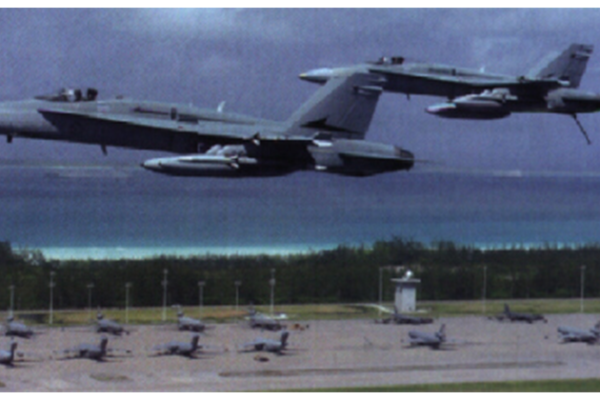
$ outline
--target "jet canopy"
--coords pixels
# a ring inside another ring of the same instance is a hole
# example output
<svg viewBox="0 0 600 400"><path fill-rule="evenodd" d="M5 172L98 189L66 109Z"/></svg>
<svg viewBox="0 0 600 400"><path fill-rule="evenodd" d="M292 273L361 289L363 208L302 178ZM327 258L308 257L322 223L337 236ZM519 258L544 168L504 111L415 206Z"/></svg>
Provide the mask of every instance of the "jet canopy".
<svg viewBox="0 0 600 400"><path fill-rule="evenodd" d="M98 95L98 90L93 88L87 88L85 92L85 97L82 89L65 88L61 88L57 93L53 94L36 96L35 98L39 100L44 100L54 102L62 102L69 103L78 102L95 101Z"/></svg>
<svg viewBox="0 0 600 400"><path fill-rule="evenodd" d="M379 65L400 65L404 63L405 59L406 58L398 56L392 57L385 57L385 56L380 58L375 62L372 64Z"/></svg>

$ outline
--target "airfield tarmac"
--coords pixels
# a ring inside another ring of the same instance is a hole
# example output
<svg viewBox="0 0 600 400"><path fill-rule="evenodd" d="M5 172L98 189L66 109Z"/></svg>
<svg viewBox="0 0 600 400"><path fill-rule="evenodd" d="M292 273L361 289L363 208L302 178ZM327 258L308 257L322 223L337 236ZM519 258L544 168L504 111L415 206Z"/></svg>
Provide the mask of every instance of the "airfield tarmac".
<svg viewBox="0 0 600 400"><path fill-rule="evenodd" d="M549 315L549 322L536 324L498 322L479 317L440 318L432 324L419 326L375 324L372 320L333 320L303 321L298 324L310 326L305 330L290 329L289 354L281 356L265 353L237 353L238 346L257 337L278 338L280 333L249 329L245 323L218 324L199 341L212 348L195 360L176 356L150 357L153 346L172 340L189 341L190 333L177 331L174 325L133 326L131 335L120 337L109 336L109 348L133 351L131 356L100 362L85 359L59 360L54 352L83 343L97 343L101 337L89 327L55 328L30 340L19 339L19 350L29 358L44 359L36 362L19 362L15 368L0 367L0 381L6 385L0 392L35 391L245 391L431 383L588 378L600 378L600 347L578 343L559 344L556 328L560 325L589 328L599 319L596 315ZM408 330L434 332L445 322L448 339L457 341L453 349L435 351L428 348L407 348ZM8 347L9 339L2 337L0 341L0 348ZM256 354L266 357L269 361L256 361ZM287 327L292 328L295 322L289 321Z"/></svg>

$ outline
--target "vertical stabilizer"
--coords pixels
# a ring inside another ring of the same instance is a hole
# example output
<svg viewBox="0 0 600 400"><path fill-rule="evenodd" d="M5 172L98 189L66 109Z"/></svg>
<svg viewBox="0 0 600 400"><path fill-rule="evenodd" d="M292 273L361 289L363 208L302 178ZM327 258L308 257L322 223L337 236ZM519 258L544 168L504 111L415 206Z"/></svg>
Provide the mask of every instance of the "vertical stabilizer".
<svg viewBox="0 0 600 400"><path fill-rule="evenodd" d="M287 341L289 337L289 333L288 331L284 331L281 335L281 349L284 349L287 345Z"/></svg>
<svg viewBox="0 0 600 400"><path fill-rule="evenodd" d="M535 68L528 74L528 77L540 79L555 79L561 81L568 82L569 87L575 88L579 87L580 82L586 68L587 63L593 51L593 45L573 44L570 47L558 55L554 54L548 56Z"/></svg>
<svg viewBox="0 0 600 400"><path fill-rule="evenodd" d="M324 133L336 138L364 139L377 105L378 100L383 88L375 84L376 78L369 74L357 73L352 75L331 78L321 87L288 119L286 136L307 137L313 136L317 133Z"/></svg>

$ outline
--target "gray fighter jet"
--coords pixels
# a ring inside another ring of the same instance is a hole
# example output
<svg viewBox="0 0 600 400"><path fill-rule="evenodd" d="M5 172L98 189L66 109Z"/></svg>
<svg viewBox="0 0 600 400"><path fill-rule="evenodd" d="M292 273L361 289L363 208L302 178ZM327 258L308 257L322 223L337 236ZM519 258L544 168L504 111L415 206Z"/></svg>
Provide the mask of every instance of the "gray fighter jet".
<svg viewBox="0 0 600 400"><path fill-rule="evenodd" d="M512 312L507 304L504 304L504 312L494 317L496 319L500 321L507 320L511 322L523 322L532 323L538 321L542 321L547 324L546 318L542 314L525 313L518 313Z"/></svg>
<svg viewBox="0 0 600 400"><path fill-rule="evenodd" d="M384 324L388 324L392 322L396 324L410 324L414 325L423 324L428 324L433 323L433 319L425 317L417 317L403 314L399 313L397 308L398 307L394 306L394 314L389 318L384 318L377 322L379 322Z"/></svg>
<svg viewBox="0 0 600 400"><path fill-rule="evenodd" d="M165 355L177 355L184 356L190 358L194 358L196 352L202 348L199 344L199 335L195 333L192 337L190 342L185 342L173 341L153 347L158 356Z"/></svg>
<svg viewBox="0 0 600 400"><path fill-rule="evenodd" d="M178 330L186 330L196 332L202 332L206 330L206 325L199 320L188 317L184 315L183 311L178 311Z"/></svg>
<svg viewBox="0 0 600 400"><path fill-rule="evenodd" d="M273 331L277 331L285 328L285 326L278 320L269 316L259 313L255 310L251 309L249 313L249 323L251 328L255 328L268 330Z"/></svg>
<svg viewBox="0 0 600 400"><path fill-rule="evenodd" d="M263 351L270 352L278 354L282 354L287 346L287 341L289 337L289 331L283 331L280 336L280 340L276 340L270 339L259 338L251 342L245 343L242 347L241 351L245 352L256 351Z"/></svg>
<svg viewBox="0 0 600 400"><path fill-rule="evenodd" d="M31 338L34 334L33 330L22 323L15 322L13 316L7 318L7 322L5 328L4 328L6 336L10 336L12 337L16 336L27 339Z"/></svg>
<svg viewBox="0 0 600 400"><path fill-rule="evenodd" d="M146 169L170 175L226 177L279 176L302 170L312 170L352 176L365 176L413 168L414 154L392 145L363 141L382 91L370 74L354 74L332 79L320 89L285 122L276 122L225 112L221 109L210 110L175 104L133 101L121 98L99 101L96 89L88 89L85 96L81 90L64 90L55 95L38 97L31 100L0 103L0 134L6 135L9 143L16 137L57 140L99 145L105 153L107 146L163 151L185 155L148 160L142 164Z"/></svg>
<svg viewBox="0 0 600 400"><path fill-rule="evenodd" d="M588 344L597 344L600 340L600 321L592 329L586 330L575 328L562 326L557 328L562 343L577 342L584 342Z"/></svg>
<svg viewBox="0 0 600 400"><path fill-rule="evenodd" d="M108 338L104 336L101 338L100 345L90 344L81 344L74 348L64 350L65 359L80 358L86 358L98 361L105 361L107 354L107 350Z"/></svg>
<svg viewBox="0 0 600 400"><path fill-rule="evenodd" d="M97 319L96 332L101 333L108 333L112 334L116 336L120 336L124 333L128 335L131 333L122 326L113 320L105 319L102 313L98 311L97 315Z"/></svg>
<svg viewBox="0 0 600 400"><path fill-rule="evenodd" d="M10 346L9 350L0 350L0 364L6 365L9 366L13 366L13 364L15 357L15 353L18 346L17 342L13 341L12 340Z"/></svg>
<svg viewBox="0 0 600 400"><path fill-rule="evenodd" d="M441 117L452 118L488 120L504 118L515 112L542 112L562 114L572 116L588 142L591 143L585 130L577 118L577 114L600 111L600 94L578 89L580 82L593 49L593 45L573 44L560 54L553 53L544 58L539 64L526 75L517 77L505 75L491 74L480 71L439 64L417 63L409 63L402 57L383 58L376 62L338 68L321 68L301 74L300 78L311 82L322 83L332 78L360 72L371 74L378 79L377 85L385 91L397 93L440 96L448 98L448 102L431 106L426 109L428 113Z"/></svg>
<svg viewBox="0 0 600 400"><path fill-rule="evenodd" d="M428 333L416 331L409 331L409 344L412 346L427 346L433 349L440 349L442 345L446 343L445 324L442 324L438 332L432 333Z"/></svg>

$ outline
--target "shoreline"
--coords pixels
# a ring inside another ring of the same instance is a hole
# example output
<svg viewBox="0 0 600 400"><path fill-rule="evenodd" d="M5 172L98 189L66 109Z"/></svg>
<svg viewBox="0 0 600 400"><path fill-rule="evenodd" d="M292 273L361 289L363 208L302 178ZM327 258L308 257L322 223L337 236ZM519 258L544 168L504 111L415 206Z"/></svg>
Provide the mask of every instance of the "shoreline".
<svg viewBox="0 0 600 400"><path fill-rule="evenodd" d="M276 256L303 255L315 252L332 250L340 246L345 246L353 248L364 246L371 247L375 242L369 243L349 243L313 245L252 246L167 246L163 247L143 246L135 246L131 247L121 246L112 247L106 246L76 247L40 247L15 245L15 250L39 250L47 260L63 261L78 260L108 260L131 259L139 260L163 257L185 257L224 256L256 256L261 255ZM567 249L575 249L599 244L597 242L575 243L551 243L547 242L513 243L470 243L466 244L452 241L441 240L437 242L421 243L427 247L435 248L436 243L441 242L453 243L457 248L472 248L479 251L496 251L517 249L522 250Z"/></svg>
<svg viewBox="0 0 600 400"><path fill-rule="evenodd" d="M34 250L40 250L46 259L59 261L80 260L107 260L134 259L138 260L162 257L227 256L239 255L244 256L259 255L282 256L296 254L307 254L324 250L331 250L338 245L308 246L291 246L276 247L242 246L204 247L41 247ZM22 249L35 249L29 247L24 247Z"/></svg>

